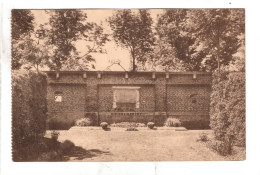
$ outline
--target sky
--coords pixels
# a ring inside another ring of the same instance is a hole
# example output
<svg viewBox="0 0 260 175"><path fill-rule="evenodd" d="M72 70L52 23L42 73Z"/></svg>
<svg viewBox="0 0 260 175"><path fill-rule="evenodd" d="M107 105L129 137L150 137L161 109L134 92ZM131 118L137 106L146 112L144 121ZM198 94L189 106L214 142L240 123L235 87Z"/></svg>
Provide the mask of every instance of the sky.
<svg viewBox="0 0 260 175"><path fill-rule="evenodd" d="M117 46L114 40L111 38L112 40L106 43L104 47L107 53L106 54L102 54L96 53L91 55L96 59L95 68L95 70L100 70L100 71L104 70L109 66L111 65L111 61L115 60L120 62L120 63L124 69L129 70L130 68L130 55L128 50ZM94 22L98 24L102 24L104 28L106 33L112 34L112 32L106 20L108 17L112 16L115 11L116 10L108 9L92 9L90 10L84 10L87 14L88 18L87 19L88 22ZM32 10L33 15L34 13L35 19L35 28L37 29L40 24L48 23L49 17L48 13L47 15L44 10ZM151 9L150 12L151 12L151 16L154 21L154 26L156 22L158 14L162 13L163 9ZM80 41L76 43L76 47L81 53L81 55L84 55L84 50L86 49L85 45L81 42ZM110 69L110 70L117 71L122 71L121 67L117 65L113 65Z"/></svg>

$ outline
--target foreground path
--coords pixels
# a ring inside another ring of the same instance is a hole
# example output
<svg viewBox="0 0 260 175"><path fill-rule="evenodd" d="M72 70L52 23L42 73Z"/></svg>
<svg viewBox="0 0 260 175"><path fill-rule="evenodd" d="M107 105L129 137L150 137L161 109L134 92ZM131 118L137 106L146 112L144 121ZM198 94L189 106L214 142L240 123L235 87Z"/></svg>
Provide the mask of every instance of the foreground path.
<svg viewBox="0 0 260 175"><path fill-rule="evenodd" d="M68 156L66 157L67 161L198 161L225 160L225 158L213 152L206 147L204 143L196 142L197 137L202 131L187 131L155 130L127 131L120 130L116 131L90 130L69 130L60 132L59 141L63 141L67 139L72 141L76 146ZM211 131L204 131L202 132L207 132L211 133Z"/></svg>

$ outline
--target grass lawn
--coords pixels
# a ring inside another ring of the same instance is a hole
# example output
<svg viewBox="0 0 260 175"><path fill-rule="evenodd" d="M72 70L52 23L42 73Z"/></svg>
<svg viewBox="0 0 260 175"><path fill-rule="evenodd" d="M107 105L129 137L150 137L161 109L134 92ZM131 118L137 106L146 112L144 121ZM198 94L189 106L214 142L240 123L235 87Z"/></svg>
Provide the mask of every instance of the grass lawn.
<svg viewBox="0 0 260 175"><path fill-rule="evenodd" d="M61 131L58 141L71 140L76 146L66 157L65 161L212 161L235 160L245 160L245 150L242 148L236 148L236 152L233 156L225 157L221 156L206 147L206 144L201 142L197 142L198 135L202 132L206 132L212 134L210 130L205 131L193 130L183 131L159 130L124 131L122 130L117 131L112 129L111 131L95 130L75 130ZM47 132L46 137L50 137L50 132Z"/></svg>

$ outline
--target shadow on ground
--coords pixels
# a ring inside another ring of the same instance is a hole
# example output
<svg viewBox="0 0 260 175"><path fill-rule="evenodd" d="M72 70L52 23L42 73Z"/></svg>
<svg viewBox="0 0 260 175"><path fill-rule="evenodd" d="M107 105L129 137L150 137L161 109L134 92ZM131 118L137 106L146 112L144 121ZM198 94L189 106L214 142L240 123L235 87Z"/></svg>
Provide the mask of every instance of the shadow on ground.
<svg viewBox="0 0 260 175"><path fill-rule="evenodd" d="M112 154L108 151L104 151L97 149L93 149L87 150L81 147L77 146L75 146L71 151L63 156L63 161L78 160L80 161L81 160L89 158L96 157L102 155L110 155Z"/></svg>

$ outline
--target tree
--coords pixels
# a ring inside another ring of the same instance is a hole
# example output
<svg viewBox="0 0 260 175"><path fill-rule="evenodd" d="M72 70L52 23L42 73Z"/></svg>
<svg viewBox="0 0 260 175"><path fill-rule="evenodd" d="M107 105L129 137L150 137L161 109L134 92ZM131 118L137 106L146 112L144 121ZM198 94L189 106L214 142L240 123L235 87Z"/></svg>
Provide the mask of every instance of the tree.
<svg viewBox="0 0 260 175"><path fill-rule="evenodd" d="M224 66L229 65L233 58L233 54L236 53L241 44L240 43L238 37L240 34L244 33L244 10L222 9L201 9L197 10L193 9L189 10L185 9L169 10L167 9L159 18L156 29L161 41L164 40L172 46L176 52L175 55L178 59L183 61L187 70L193 70L197 71L202 70L212 71L220 67L220 65Z"/></svg>
<svg viewBox="0 0 260 175"><path fill-rule="evenodd" d="M146 66L149 70L166 71L185 71L185 67L183 63L183 61L179 60L176 56L176 49L173 47L166 41L162 38L157 38L155 42L155 46L153 48L153 53L148 61L147 60Z"/></svg>
<svg viewBox="0 0 260 175"><path fill-rule="evenodd" d="M177 71L181 61L186 70L200 70L200 63L202 59L201 56L205 55L205 53L196 51L197 46L196 39L192 33L188 32L186 26L188 9L168 9L163 11L165 12L160 15L156 26L156 30L159 38L159 41L164 42L164 45L168 45L168 47L164 47L164 52L173 53L167 59L163 58L164 57L160 58L162 65L168 66L167 70L168 69L173 68Z"/></svg>
<svg viewBox="0 0 260 175"><path fill-rule="evenodd" d="M242 34L238 37L240 46L237 51L233 56L233 59L229 67L229 69L237 71L245 72L245 36L246 35Z"/></svg>
<svg viewBox="0 0 260 175"><path fill-rule="evenodd" d="M39 67L44 67L47 63L50 57L49 51L50 47L48 45L37 43L33 37L31 36L27 36L12 46L16 49L16 53L18 57L19 55L21 65L23 65L25 69L31 69L32 67L35 68L36 71L39 72Z"/></svg>
<svg viewBox="0 0 260 175"><path fill-rule="evenodd" d="M12 11L12 17L11 24L12 28L11 32L12 36L12 69L18 69L22 66L21 62L21 58L19 54L17 52L17 48L16 50L15 45L22 40L23 40L23 38L29 35L34 29L33 23L34 21L34 17L30 10L26 10L14 9Z"/></svg>
<svg viewBox="0 0 260 175"><path fill-rule="evenodd" d="M118 45L128 49L130 52L132 59L131 58L132 66L132 70L136 72L137 64L141 64L144 68L145 63L149 58L149 54L152 50L152 47L154 44L155 39L152 30L152 19L150 14L148 10L139 10L136 13L132 10L117 10L114 15L110 17L108 21L113 31L113 35L114 39Z"/></svg>
<svg viewBox="0 0 260 175"><path fill-rule="evenodd" d="M21 36L25 34L28 34L33 31L34 27L33 25L34 17L30 10L13 9L12 12L12 18L11 22L12 26L12 39L20 39Z"/></svg>
<svg viewBox="0 0 260 175"><path fill-rule="evenodd" d="M224 66L229 65L233 58L233 54L236 53L240 45L238 38L239 34L244 33L243 21L244 21L244 10L226 9L204 9L202 10L190 10L188 16L187 26L190 30L196 37L197 42L200 43L202 49L207 55L203 60L203 66L208 70L212 71L216 69L220 70L220 66L222 65Z"/></svg>
<svg viewBox="0 0 260 175"><path fill-rule="evenodd" d="M86 22L87 16L82 10L50 10L46 12L51 16L49 20L50 29L46 26L47 33L47 37L48 41L46 43L53 46L52 50L53 54L51 58L48 63L48 65L52 70L55 69L78 70L89 69L89 63L95 61L91 54L92 53L97 52L101 53L105 52L102 48L108 39L108 35L103 33L103 28L95 23ZM82 56L81 56L75 45L78 41L84 41L86 49L86 53Z"/></svg>

